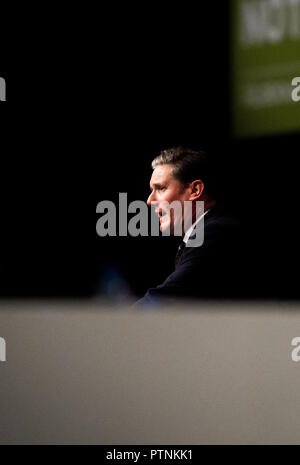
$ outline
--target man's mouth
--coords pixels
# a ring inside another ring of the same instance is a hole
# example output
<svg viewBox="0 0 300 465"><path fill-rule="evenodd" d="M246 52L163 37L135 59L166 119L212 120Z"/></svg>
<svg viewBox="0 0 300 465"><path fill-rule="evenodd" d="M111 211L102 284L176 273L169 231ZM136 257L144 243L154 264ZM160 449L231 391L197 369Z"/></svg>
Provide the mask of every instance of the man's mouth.
<svg viewBox="0 0 300 465"><path fill-rule="evenodd" d="M155 212L159 218L160 228L165 227L168 222L166 224L166 222L168 219L168 215L166 211L165 211L161 208L157 208L156 207Z"/></svg>
<svg viewBox="0 0 300 465"><path fill-rule="evenodd" d="M156 214L160 217L158 218L160 218L164 217L167 213L161 209L155 209Z"/></svg>

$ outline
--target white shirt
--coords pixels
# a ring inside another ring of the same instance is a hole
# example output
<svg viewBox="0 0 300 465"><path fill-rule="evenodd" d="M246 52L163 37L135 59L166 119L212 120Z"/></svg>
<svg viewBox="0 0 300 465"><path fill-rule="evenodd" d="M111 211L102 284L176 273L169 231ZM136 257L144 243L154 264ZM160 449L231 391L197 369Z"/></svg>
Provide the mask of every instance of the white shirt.
<svg viewBox="0 0 300 465"><path fill-rule="evenodd" d="M209 208L207 211L206 211L197 218L197 219L191 226L187 231L183 239L184 242L187 243L190 236L194 229L196 225L210 210Z"/></svg>

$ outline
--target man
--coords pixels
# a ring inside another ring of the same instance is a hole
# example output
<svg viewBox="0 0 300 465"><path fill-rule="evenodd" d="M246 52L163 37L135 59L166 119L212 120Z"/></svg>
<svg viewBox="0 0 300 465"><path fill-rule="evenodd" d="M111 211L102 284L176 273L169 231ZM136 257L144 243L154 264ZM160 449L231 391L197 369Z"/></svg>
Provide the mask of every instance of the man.
<svg viewBox="0 0 300 465"><path fill-rule="evenodd" d="M152 162L153 173L150 182L151 193L146 203L154 207L159 217L161 233L168 231L173 235L176 226L178 232L178 222L182 229L182 241L179 246L175 261L175 269L162 284L148 290L144 297L137 302L138 305L159 303L162 299L178 297L231 297L239 295L240 285L240 252L239 221L218 202L214 193L214 178L213 167L210 159L205 152L182 147L163 150ZM167 209L165 206L175 201L179 202L184 213L184 205L191 203L192 219L185 214L179 215L177 209ZM191 240L195 238L195 231L200 229L204 227L204 240L195 247ZM183 222L193 223L188 229ZM204 206L202 210L196 209L199 204Z"/></svg>

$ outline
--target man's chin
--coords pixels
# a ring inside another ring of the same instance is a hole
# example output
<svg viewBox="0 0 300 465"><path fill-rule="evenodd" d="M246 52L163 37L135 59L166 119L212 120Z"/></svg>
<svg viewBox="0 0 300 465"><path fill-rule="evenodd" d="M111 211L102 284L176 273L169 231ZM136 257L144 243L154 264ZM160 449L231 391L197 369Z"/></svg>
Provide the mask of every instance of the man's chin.
<svg viewBox="0 0 300 465"><path fill-rule="evenodd" d="M169 221L161 221L160 224L160 230L163 234L171 236L177 235L175 236L182 236L182 226L177 224L175 225Z"/></svg>
<svg viewBox="0 0 300 465"><path fill-rule="evenodd" d="M167 230L167 227L166 227L162 225L160 225L160 231L163 232Z"/></svg>
<svg viewBox="0 0 300 465"><path fill-rule="evenodd" d="M175 229L171 226L169 221L167 222L161 222L160 225L160 230L161 232L166 234L167 235L173 235L173 229Z"/></svg>
<svg viewBox="0 0 300 465"><path fill-rule="evenodd" d="M160 231L163 232L167 232L165 231L169 230L169 222L166 222L162 220L160 222Z"/></svg>

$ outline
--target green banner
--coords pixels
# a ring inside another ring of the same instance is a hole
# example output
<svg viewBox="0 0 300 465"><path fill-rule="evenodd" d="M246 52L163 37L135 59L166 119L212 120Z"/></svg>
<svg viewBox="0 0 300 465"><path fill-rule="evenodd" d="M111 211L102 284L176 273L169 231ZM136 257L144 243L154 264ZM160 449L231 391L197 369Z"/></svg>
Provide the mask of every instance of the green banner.
<svg viewBox="0 0 300 465"><path fill-rule="evenodd" d="M300 0L232 0L232 21L231 28L232 56L233 100L232 104L233 130L235 136L253 136L277 133L300 131L300 85Z"/></svg>

